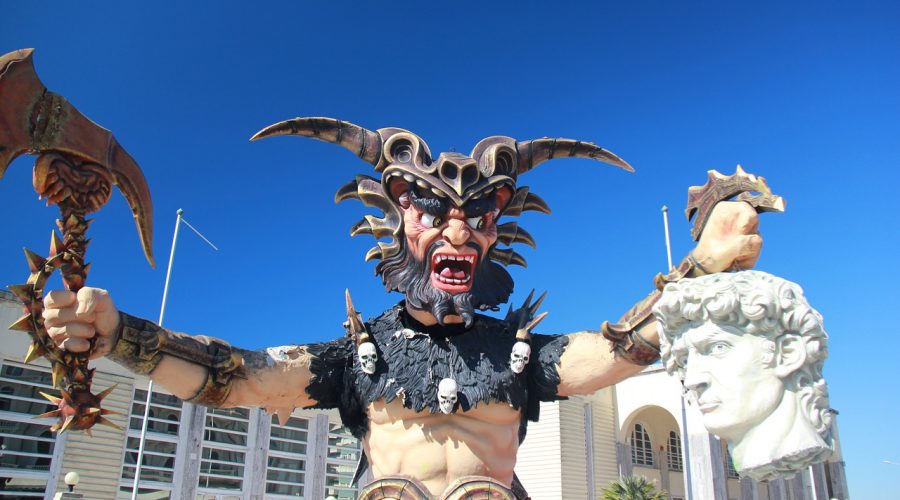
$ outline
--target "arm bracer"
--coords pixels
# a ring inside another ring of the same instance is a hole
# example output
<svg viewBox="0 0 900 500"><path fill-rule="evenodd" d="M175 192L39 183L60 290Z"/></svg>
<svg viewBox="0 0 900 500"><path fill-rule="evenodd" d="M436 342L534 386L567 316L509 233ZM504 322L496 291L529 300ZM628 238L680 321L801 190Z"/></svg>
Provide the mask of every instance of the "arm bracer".
<svg viewBox="0 0 900 500"><path fill-rule="evenodd" d="M188 402L210 406L218 406L223 404L228 396L235 377L245 378L243 371L244 360L242 354L228 343L216 338L204 336L192 336L167 330L149 321L120 312L120 323L115 347L107 357L138 374L149 375L159 364L164 356L173 356L189 362L203 366L207 369L207 376L201 389Z"/></svg>
<svg viewBox="0 0 900 500"><path fill-rule="evenodd" d="M679 281L684 278L693 278L709 274L690 253L679 265L666 275L658 274L654 279L654 283L657 289L635 305L616 324L611 324L607 321L602 324L601 331L604 337L612 343L612 349L620 356L631 363L644 366L650 365L658 360L660 353L658 344L654 344L642 336L638 331L645 325L653 320L652 309L661 296L662 291L666 284Z"/></svg>

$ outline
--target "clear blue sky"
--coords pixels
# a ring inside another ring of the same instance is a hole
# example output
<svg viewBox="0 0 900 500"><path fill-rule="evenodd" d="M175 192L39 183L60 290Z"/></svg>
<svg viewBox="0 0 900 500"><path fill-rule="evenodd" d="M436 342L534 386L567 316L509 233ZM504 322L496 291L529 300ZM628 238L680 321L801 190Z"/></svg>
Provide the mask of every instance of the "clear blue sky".
<svg viewBox="0 0 900 500"><path fill-rule="evenodd" d="M758 267L800 283L825 318L831 341L826 373L838 419L851 490L856 498L888 498L896 488L900 458L897 350L892 315L897 313L898 188L900 173L900 7L890 2L747 3L689 2L598 2L546 4L534 2L454 2L446 8L408 2L259 4L150 7L98 2L85 5L12 2L5 4L0 52L34 46L36 66L44 83L114 133L145 170L154 199L157 270L144 263L128 208L119 194L96 218L89 258L94 264L89 283L110 289L122 310L156 319L177 208L222 249L216 253L187 231L179 241L166 324L178 330L216 335L248 348L323 340L340 334L345 286L364 315L376 315L400 297L386 294L363 257L373 240L349 237L349 226L368 211L357 202L332 204L333 191L357 173L371 173L370 167L336 146L297 138L278 138L252 143L246 140L264 125L299 115L335 116L373 129L397 125L422 135L435 153L453 148L466 152L482 137L501 134L523 139L556 135L597 142L636 166L636 175L586 160L560 160L544 165L519 180L546 199L555 212L551 216L529 213L518 221L537 238L538 249L522 248L530 267L514 270L517 303L532 287L547 291L545 332L597 328L604 319L613 319L651 289L651 277L666 266L659 207L670 206L674 252L678 259L692 247L683 213L687 187L704 181L707 168L731 171L737 163L767 179L789 201L786 214L762 216L765 247ZM45 252L56 211L38 202L30 186L30 158L13 163L1 183L0 283L18 283L27 276L21 246Z"/></svg>

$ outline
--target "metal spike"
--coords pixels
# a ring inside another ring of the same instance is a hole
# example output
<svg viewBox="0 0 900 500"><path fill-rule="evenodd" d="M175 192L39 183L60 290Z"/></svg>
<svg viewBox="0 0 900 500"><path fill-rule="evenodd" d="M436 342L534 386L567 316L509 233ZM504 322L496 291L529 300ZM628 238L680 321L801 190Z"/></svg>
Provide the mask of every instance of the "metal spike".
<svg viewBox="0 0 900 500"><path fill-rule="evenodd" d="M32 285L28 284L24 284L20 285L8 285L8 289L22 301L27 305L32 299Z"/></svg>
<svg viewBox="0 0 900 500"><path fill-rule="evenodd" d="M368 251L365 256L365 261L367 262L373 259L382 259L383 252L379 246L375 246Z"/></svg>
<svg viewBox="0 0 900 500"><path fill-rule="evenodd" d="M56 231L51 231L51 236L50 251L49 253L51 256L61 254L65 250L65 246L62 240Z"/></svg>
<svg viewBox="0 0 900 500"><path fill-rule="evenodd" d="M33 419L48 418L55 418L60 416L61 410L57 409L56 410L52 410L48 412L38 415L32 417Z"/></svg>
<svg viewBox="0 0 900 500"><path fill-rule="evenodd" d="M525 329L530 333L532 329L540 323L549 313L545 311L540 314L529 322Z"/></svg>
<svg viewBox="0 0 900 500"><path fill-rule="evenodd" d="M367 219L363 218L352 226L350 232L350 236L356 236L360 234L372 234L373 232L371 225Z"/></svg>
<svg viewBox="0 0 900 500"><path fill-rule="evenodd" d="M514 239L517 229L517 222L506 222L508 223L501 224L497 226L497 240L506 245L510 245Z"/></svg>
<svg viewBox="0 0 900 500"><path fill-rule="evenodd" d="M123 413L121 412L105 409L101 409L100 411L100 415L119 415Z"/></svg>
<svg viewBox="0 0 900 500"><path fill-rule="evenodd" d="M117 383L112 386L106 389L97 395L98 400L102 401L104 399L117 387L118 383Z"/></svg>
<svg viewBox="0 0 900 500"><path fill-rule="evenodd" d="M525 198L522 208L523 211L538 211L545 214L550 214L551 210L545 201L537 195L529 192Z"/></svg>
<svg viewBox="0 0 900 500"><path fill-rule="evenodd" d="M59 431L60 434L65 433L69 428L74 421L75 420L75 416L74 415L70 415L65 421L60 428Z"/></svg>
<svg viewBox="0 0 900 500"><path fill-rule="evenodd" d="M356 179L354 179L341 186L335 194L334 199L335 203L339 203L348 199L359 199L359 195L357 193L358 183Z"/></svg>
<svg viewBox="0 0 900 500"><path fill-rule="evenodd" d="M522 308L529 308L534 295L536 290L533 287L532 289L527 297L523 303Z"/></svg>
<svg viewBox="0 0 900 500"><path fill-rule="evenodd" d="M65 226L67 228L73 228L78 225L78 218L73 214L72 214L66 219Z"/></svg>
<svg viewBox="0 0 900 500"><path fill-rule="evenodd" d="M523 243L527 244L533 248L535 248L536 244L532 236L515 222L508 222L497 226L498 234L498 241L504 244L509 245L513 243Z"/></svg>
<svg viewBox="0 0 900 500"><path fill-rule="evenodd" d="M536 248L536 243L534 239L530 233L522 228L523 227L518 226L515 236L512 242L515 243L524 243L528 245L533 248Z"/></svg>
<svg viewBox="0 0 900 500"><path fill-rule="evenodd" d="M31 343L25 356L24 361L26 364L44 355L46 351L42 345L35 340Z"/></svg>
<svg viewBox="0 0 900 500"><path fill-rule="evenodd" d="M118 430L123 430L123 428L106 418L102 416L98 418L97 423L105 425L114 428Z"/></svg>
<svg viewBox="0 0 900 500"><path fill-rule="evenodd" d="M496 261L501 264L506 265L515 264L523 267L527 267L527 262L522 256L513 250L508 248L504 249L496 248L496 247L490 250L489 256L491 259Z"/></svg>
<svg viewBox="0 0 900 500"><path fill-rule="evenodd" d="M529 309L530 316L534 316L534 315L537 311L542 303L545 299L547 297L548 293L546 290Z"/></svg>
<svg viewBox="0 0 900 500"><path fill-rule="evenodd" d="M35 332L36 330L32 320L32 316L30 313L21 317L8 327L11 330L27 332Z"/></svg>
<svg viewBox="0 0 900 500"><path fill-rule="evenodd" d="M59 404L62 400L63 399L46 393L42 391L39 391L39 394L54 404Z"/></svg>
<svg viewBox="0 0 900 500"><path fill-rule="evenodd" d="M513 264L518 265L522 267L527 267L527 262L525 258L521 255L514 251L513 250L509 264Z"/></svg>
<svg viewBox="0 0 900 500"><path fill-rule="evenodd" d="M348 289L345 289L345 298L347 318L350 331L355 334L361 333L365 329L363 324L360 319L359 315L355 309Z"/></svg>
<svg viewBox="0 0 900 500"><path fill-rule="evenodd" d="M61 379L65 376L65 365L58 362L53 364L51 371L52 381L52 385L55 387L59 387L59 383ZM67 401L71 399L70 397L66 397L67 393L63 390L63 396Z"/></svg>
<svg viewBox="0 0 900 500"><path fill-rule="evenodd" d="M372 235L376 238L379 239L393 235L396 228L385 218L381 218L369 215L365 216L365 217L372 231Z"/></svg>
<svg viewBox="0 0 900 500"><path fill-rule="evenodd" d="M92 407L84 411L85 414L88 415L94 414L101 413L101 408L97 407Z"/></svg>
<svg viewBox="0 0 900 500"><path fill-rule="evenodd" d="M29 268L32 273L36 272L41 269L42 269L46 262L46 259L26 248L23 248Z"/></svg>
<svg viewBox="0 0 900 500"><path fill-rule="evenodd" d="M521 215L523 205L530 189L526 186L522 186L517 189L512 199L511 199L502 213L507 216L517 216Z"/></svg>

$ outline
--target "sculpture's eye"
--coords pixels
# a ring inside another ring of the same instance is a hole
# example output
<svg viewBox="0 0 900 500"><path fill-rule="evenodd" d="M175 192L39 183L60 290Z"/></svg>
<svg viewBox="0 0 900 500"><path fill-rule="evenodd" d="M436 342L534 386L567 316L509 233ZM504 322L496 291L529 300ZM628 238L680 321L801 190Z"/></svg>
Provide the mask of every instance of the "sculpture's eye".
<svg viewBox="0 0 900 500"><path fill-rule="evenodd" d="M708 349L708 353L711 355L722 355L730 351L731 347L729 343L723 341L719 341L711 344Z"/></svg>
<svg viewBox="0 0 900 500"><path fill-rule="evenodd" d="M440 226L443 222L442 217L426 213L423 213L420 220L422 225L429 227L436 227Z"/></svg>
<svg viewBox="0 0 900 500"><path fill-rule="evenodd" d="M474 217L467 218L467 224L473 229L479 230L483 229L485 224L483 215L482 216Z"/></svg>

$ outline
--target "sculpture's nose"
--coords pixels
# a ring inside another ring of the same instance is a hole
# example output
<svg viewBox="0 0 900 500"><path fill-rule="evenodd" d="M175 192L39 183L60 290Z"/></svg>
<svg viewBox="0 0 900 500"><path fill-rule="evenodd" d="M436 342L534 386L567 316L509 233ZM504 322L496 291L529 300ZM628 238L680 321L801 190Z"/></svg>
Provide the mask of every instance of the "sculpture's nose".
<svg viewBox="0 0 900 500"><path fill-rule="evenodd" d="M443 237L450 243L455 246L460 246L464 244L469 240L470 232L468 227L465 221L455 218L451 218L448 222L446 227L443 232Z"/></svg>
<svg viewBox="0 0 900 500"><path fill-rule="evenodd" d="M703 367L701 362L694 360L696 361L686 363L685 374L683 382L684 385L687 390L694 391L701 394L708 386L710 381L708 371Z"/></svg>

